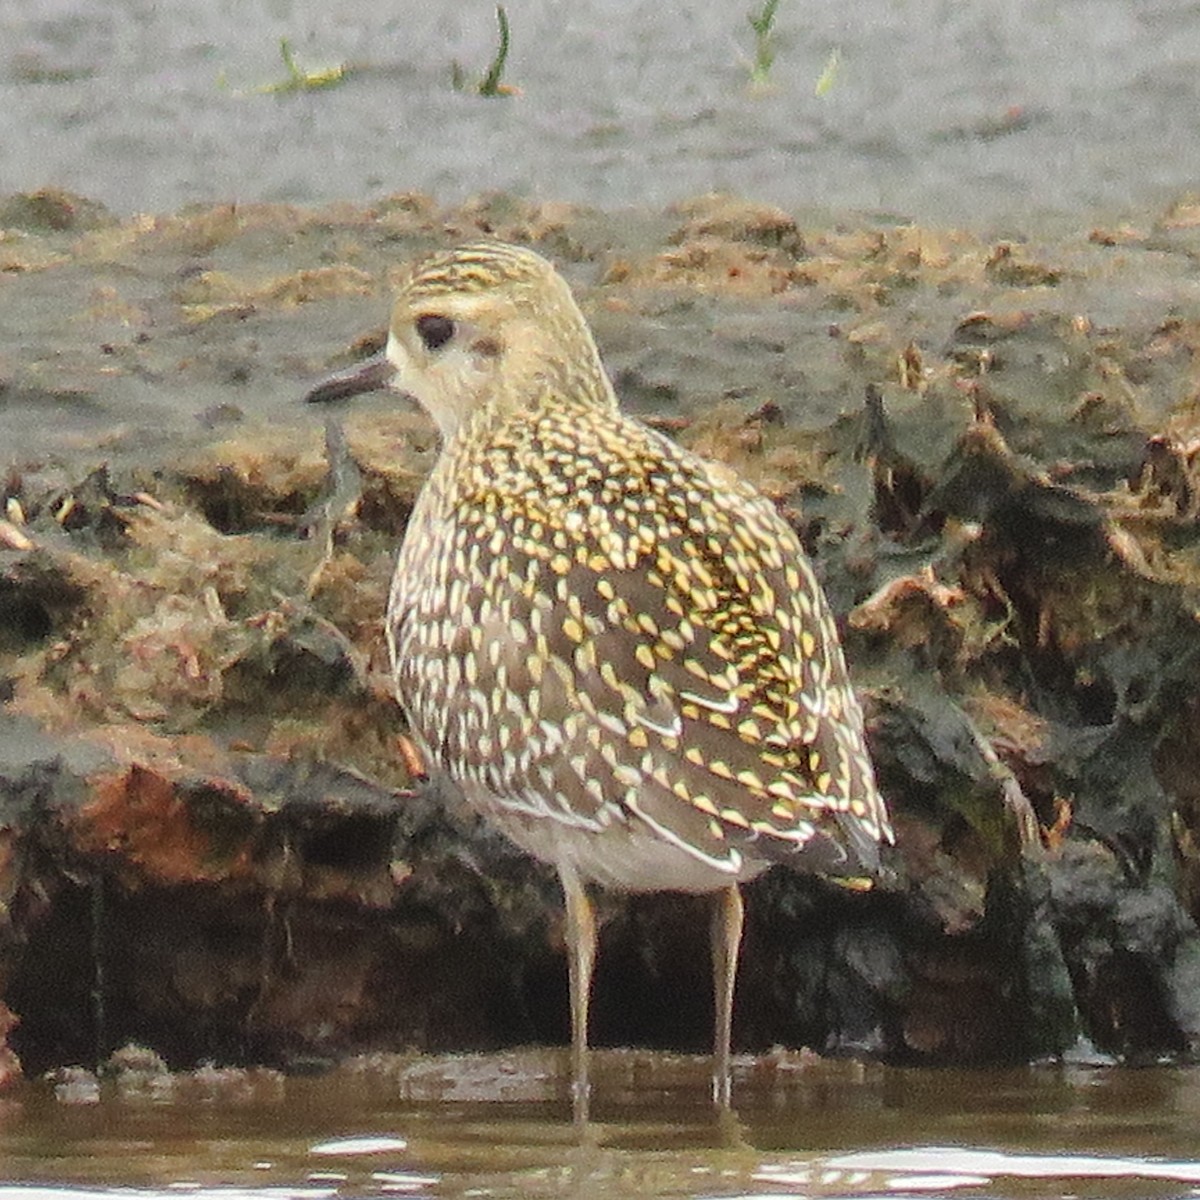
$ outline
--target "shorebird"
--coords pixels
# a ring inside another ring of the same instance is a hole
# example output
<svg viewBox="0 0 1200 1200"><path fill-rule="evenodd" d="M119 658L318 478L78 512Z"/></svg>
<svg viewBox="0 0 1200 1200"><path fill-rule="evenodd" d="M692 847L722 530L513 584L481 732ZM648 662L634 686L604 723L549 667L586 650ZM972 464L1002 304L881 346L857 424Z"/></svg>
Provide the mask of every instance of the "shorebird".
<svg viewBox="0 0 1200 1200"><path fill-rule="evenodd" d="M524 850L555 867L565 896L575 1113L587 1117L589 997L598 937L590 888L713 893L714 1100L729 1107L732 1006L744 912L739 887L778 861L827 876L869 879L879 869L879 845L893 836L864 740L862 712L850 685L834 619L796 534L770 501L722 465L703 459L621 411L587 324L564 280L547 260L527 248L481 240L415 263L397 292L385 353L309 393L312 400L341 397L387 384L419 402L439 428L441 453L415 504L396 563L385 623L397 697L429 768L450 777L471 804Z"/></svg>

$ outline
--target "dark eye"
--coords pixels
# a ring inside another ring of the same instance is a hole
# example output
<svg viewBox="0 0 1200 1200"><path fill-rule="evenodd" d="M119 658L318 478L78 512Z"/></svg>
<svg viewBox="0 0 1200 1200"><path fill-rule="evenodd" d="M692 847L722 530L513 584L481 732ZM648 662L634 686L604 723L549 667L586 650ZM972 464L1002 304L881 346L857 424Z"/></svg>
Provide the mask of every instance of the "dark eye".
<svg viewBox="0 0 1200 1200"><path fill-rule="evenodd" d="M426 314L418 317L415 323L417 332L427 350L436 350L449 341L454 335L456 331L456 325L452 319L442 315L434 314Z"/></svg>

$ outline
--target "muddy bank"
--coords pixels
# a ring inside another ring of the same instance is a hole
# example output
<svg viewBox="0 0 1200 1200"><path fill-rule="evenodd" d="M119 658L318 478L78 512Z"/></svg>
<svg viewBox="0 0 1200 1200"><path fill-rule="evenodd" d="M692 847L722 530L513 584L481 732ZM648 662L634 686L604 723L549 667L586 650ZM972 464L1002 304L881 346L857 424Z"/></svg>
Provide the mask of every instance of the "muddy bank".
<svg viewBox="0 0 1200 1200"><path fill-rule="evenodd" d="M860 896L778 870L751 887L735 1038L748 1051L780 1044L930 1063L1009 1062L1056 1054L1191 1055L1200 1036L1200 738L1200 624L1200 328L1194 296L1200 208L1184 200L1138 227L1092 229L1052 242L846 220L836 225L712 196L661 213L613 215L492 197L449 212L415 195L367 209L220 208L123 223L77 197L46 193L0 203L0 451L6 507L0 538L0 1009L9 1047L0 1074L95 1062L132 1040L179 1066L206 1060L315 1069L363 1049L481 1049L566 1038L560 904L554 880L406 770L379 631L393 548L436 448L431 426L393 402L365 404L326 429L298 400L315 377L378 344L392 273L415 253L483 230L534 244L564 265L628 406L754 479L798 526L837 609L899 837L888 885ZM703 1050L711 1034L705 910L695 900L664 896L612 901L597 981L595 1041ZM328 445L349 451L331 477Z"/></svg>

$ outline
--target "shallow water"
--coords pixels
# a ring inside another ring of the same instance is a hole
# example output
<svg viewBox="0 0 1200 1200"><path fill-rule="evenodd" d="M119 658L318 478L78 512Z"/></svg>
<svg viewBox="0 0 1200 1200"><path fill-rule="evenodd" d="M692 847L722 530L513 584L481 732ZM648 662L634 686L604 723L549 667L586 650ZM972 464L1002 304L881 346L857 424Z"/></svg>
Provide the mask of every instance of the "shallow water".
<svg viewBox="0 0 1200 1200"><path fill-rule="evenodd" d="M748 88L754 37L745 17L761 3L687 4L638 0L508 0L513 42L506 77L523 94L493 101L450 87L453 61L474 81L489 63L497 39L493 4L294 0L194 3L185 0L8 0L0 9L0 193L55 183L124 211L171 211L188 202L365 200L400 190L427 189L445 203L492 188L601 206L655 205L716 187L783 205L888 210L923 220L971 221L1153 206L1200 181L1194 134L1200 123L1200 6L1192 0L902 0L861 0L853 5L782 2L777 11L768 89ZM254 90L287 78L278 48L287 36L302 69L354 65L349 81L328 90L263 95Z"/></svg>
<svg viewBox="0 0 1200 1200"><path fill-rule="evenodd" d="M600 1055L595 1121L582 1145L558 1099L537 1099L560 1082L563 1054L535 1053L409 1060L403 1069L344 1071L323 1079L291 1078L274 1087L123 1091L107 1082L96 1104L60 1104L45 1083L10 1092L0 1107L0 1200L68 1199L97 1194L279 1200L390 1194L432 1196L634 1196L745 1197L762 1195L1122 1197L1196 1194L1200 1187L1200 1072L1188 1069L1035 1068L1000 1072L916 1071L794 1058L740 1063L736 1123L719 1124L705 1105L704 1060L614 1052ZM459 1099L432 1099L439 1086ZM466 1099L489 1094L510 1100Z"/></svg>

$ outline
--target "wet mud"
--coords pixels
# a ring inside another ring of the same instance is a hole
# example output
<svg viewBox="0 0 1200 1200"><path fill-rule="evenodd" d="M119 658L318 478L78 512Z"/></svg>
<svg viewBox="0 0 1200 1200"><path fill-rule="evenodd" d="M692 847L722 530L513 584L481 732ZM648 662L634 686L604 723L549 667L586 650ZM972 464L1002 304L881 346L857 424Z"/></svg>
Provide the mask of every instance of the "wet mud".
<svg viewBox="0 0 1200 1200"><path fill-rule="evenodd" d="M610 214L490 196L451 211L417 195L366 208L225 207L122 222L81 198L47 191L0 202L0 470L0 1042L0 1078L99 1064L132 1042L178 1070L204 1063L317 1071L365 1052L471 1050L564 1041L567 1030L561 903L553 878L463 811L454 795L409 774L379 631L394 547L437 446L431 425L397 400L345 409L328 427L299 401L318 376L378 346L393 273L415 253L482 232L533 244L565 267L628 407L754 480L800 530L837 612L898 837L883 884L860 895L779 868L751 886L734 1040L747 1053L782 1045L905 1063L1004 1064L1056 1056L1127 1060L1194 1055L1200 1035L1200 690L1200 323L1193 295L1200 208L1186 199L1133 225L1044 239L792 214L712 196L657 213ZM668 895L608 900L594 1011L596 1043L703 1051L712 1029L704 904Z"/></svg>

